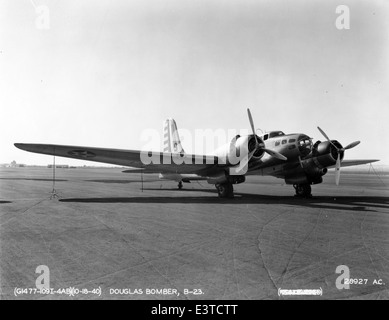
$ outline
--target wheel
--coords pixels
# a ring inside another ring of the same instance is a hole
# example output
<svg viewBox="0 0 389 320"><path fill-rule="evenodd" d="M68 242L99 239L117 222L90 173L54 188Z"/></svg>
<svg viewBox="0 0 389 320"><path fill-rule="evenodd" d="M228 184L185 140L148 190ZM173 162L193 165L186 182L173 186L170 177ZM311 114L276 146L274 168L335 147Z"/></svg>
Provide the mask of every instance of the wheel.
<svg viewBox="0 0 389 320"><path fill-rule="evenodd" d="M233 191L233 187L231 183L223 183L221 184L217 184L216 186L218 193L218 194L220 198L233 198L234 196Z"/></svg>
<svg viewBox="0 0 389 320"><path fill-rule="evenodd" d="M296 197L300 197L311 198L312 197L311 190L311 185L309 184L296 184L298 185L293 185L295 189L296 193L295 195Z"/></svg>
<svg viewBox="0 0 389 320"><path fill-rule="evenodd" d="M183 188L183 184L182 181L179 181L178 185L178 189L181 190Z"/></svg>
<svg viewBox="0 0 389 320"><path fill-rule="evenodd" d="M303 197L304 191L302 185L294 185L295 191L296 192L295 196L302 197Z"/></svg>

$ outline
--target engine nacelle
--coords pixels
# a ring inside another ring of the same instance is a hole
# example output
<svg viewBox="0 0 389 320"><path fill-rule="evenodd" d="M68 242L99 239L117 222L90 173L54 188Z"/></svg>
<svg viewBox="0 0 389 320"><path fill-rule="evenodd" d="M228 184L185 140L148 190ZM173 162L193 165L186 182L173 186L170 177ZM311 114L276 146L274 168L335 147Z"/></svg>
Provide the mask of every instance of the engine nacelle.
<svg viewBox="0 0 389 320"><path fill-rule="evenodd" d="M312 156L309 160L309 162L314 162L309 166L317 167L321 169L322 168L328 167L336 164L336 161L338 156L338 152L334 146L328 141L323 142L318 142L313 146ZM342 145L336 140L332 140L332 142L338 149L342 149ZM342 160L344 156L343 150L340 154L340 159Z"/></svg>
<svg viewBox="0 0 389 320"><path fill-rule="evenodd" d="M285 177L285 182L288 184L317 184L323 181L322 175L323 177L328 171L327 167L335 165L338 155L338 150L336 148L340 149L342 148L341 144L337 140L332 140L333 145L328 141L323 142L317 141L313 147L312 151L306 159L301 160L301 164L302 170L293 175ZM344 152L340 152L341 159L343 159Z"/></svg>
<svg viewBox="0 0 389 320"><path fill-rule="evenodd" d="M219 184L226 183L228 182L233 184L237 184L245 182L245 178L246 179L244 175L229 175L225 172L224 172L216 176L214 176L208 177L207 182L210 184Z"/></svg>
<svg viewBox="0 0 389 320"><path fill-rule="evenodd" d="M309 170L305 170L299 174L294 175L285 177L285 180L286 184L315 184L322 183L323 179L322 176L323 176L328 172L327 168L320 169L316 167L312 168L309 168Z"/></svg>
<svg viewBox="0 0 389 320"><path fill-rule="evenodd" d="M255 150L254 154L252 156L253 159L258 160L264 155L264 151L260 148L264 146L263 140L257 136L258 146L256 150L256 144L254 135L242 136L238 135L233 138L229 144L224 145L220 148L216 150L216 154L219 159L219 163L224 163L230 165L235 165L239 164L242 159L246 156L248 156L251 152Z"/></svg>

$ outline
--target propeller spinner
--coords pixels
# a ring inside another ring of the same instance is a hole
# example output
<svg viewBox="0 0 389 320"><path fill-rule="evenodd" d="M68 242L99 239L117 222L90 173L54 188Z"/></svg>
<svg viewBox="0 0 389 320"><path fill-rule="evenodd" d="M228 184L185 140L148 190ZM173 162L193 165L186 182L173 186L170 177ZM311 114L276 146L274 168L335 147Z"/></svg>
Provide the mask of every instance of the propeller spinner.
<svg viewBox="0 0 389 320"><path fill-rule="evenodd" d="M339 185L340 177L341 160L340 158L341 152L343 152L356 146L360 143L360 141L356 141L349 144L345 147L343 148L339 148L332 142L324 131L319 127L317 127L318 129L321 133L327 140L329 142L330 142L337 152L337 157L335 169L335 181L336 185Z"/></svg>

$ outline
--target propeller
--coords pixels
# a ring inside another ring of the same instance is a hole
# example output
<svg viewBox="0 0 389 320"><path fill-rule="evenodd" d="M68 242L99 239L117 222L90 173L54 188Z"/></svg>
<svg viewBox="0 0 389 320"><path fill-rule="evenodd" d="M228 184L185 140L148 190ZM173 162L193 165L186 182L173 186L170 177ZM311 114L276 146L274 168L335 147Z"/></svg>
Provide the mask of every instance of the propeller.
<svg viewBox="0 0 389 320"><path fill-rule="evenodd" d="M256 136L254 124L252 116L249 108L247 108L247 111L250 124L256 143L256 147L258 144L257 136Z"/></svg>
<svg viewBox="0 0 389 320"><path fill-rule="evenodd" d="M249 155L249 158L252 158L251 157L257 149L260 149L264 151L270 155L278 159L286 161L288 159L285 156L273 150L265 148L259 144L255 130L253 119L249 108L247 108L247 111L250 124L255 140L256 143L255 148Z"/></svg>
<svg viewBox="0 0 389 320"><path fill-rule="evenodd" d="M337 152L337 157L335 169L335 181L336 185L339 185L340 177L341 160L340 158L341 152L343 152L356 146L360 143L360 141L356 141L349 144L345 147L341 148L339 148L332 142L324 131L319 127L317 127L318 129L321 133L331 144L336 150Z"/></svg>
<svg viewBox="0 0 389 320"><path fill-rule="evenodd" d="M341 163L340 158L340 154L338 151L338 156L336 161L335 174L335 182L337 186L339 185L340 177L340 173Z"/></svg>
<svg viewBox="0 0 389 320"><path fill-rule="evenodd" d="M344 150L350 149L356 146L360 143L360 141L356 141L351 143L345 147L340 149L342 151L346 151Z"/></svg>

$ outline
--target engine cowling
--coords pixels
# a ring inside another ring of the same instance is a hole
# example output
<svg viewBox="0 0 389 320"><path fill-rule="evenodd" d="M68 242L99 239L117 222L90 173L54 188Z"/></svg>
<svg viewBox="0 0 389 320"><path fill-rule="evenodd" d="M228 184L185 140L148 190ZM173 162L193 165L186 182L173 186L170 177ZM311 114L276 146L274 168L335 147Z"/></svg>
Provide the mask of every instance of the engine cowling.
<svg viewBox="0 0 389 320"><path fill-rule="evenodd" d="M246 154L247 156L254 151L252 158L258 161L264 155L264 151L260 148L265 146L263 142L257 135L258 146L257 147L254 135L242 136L238 135L233 138L229 144L223 146L217 150L217 155L219 158L219 163L225 163L229 165L237 165L244 157Z"/></svg>
<svg viewBox="0 0 389 320"><path fill-rule="evenodd" d="M315 143L309 156L301 161L302 171L294 175L288 176L284 179L287 184L317 184L322 182L322 177L328 172L327 167L335 165L338 154L338 152L334 146L334 145L341 150L342 146L337 140L332 140L333 145L328 141L323 142L319 141ZM342 151L340 154L342 160L344 155Z"/></svg>
<svg viewBox="0 0 389 320"><path fill-rule="evenodd" d="M334 165L336 164L336 160L338 156L338 152L334 146L335 145L338 149L342 149L342 145L336 140L332 140L333 146L329 141L319 142L321 141L316 142L314 146L312 151L312 155L311 159L320 169L323 168ZM340 152L340 159L342 160L344 156L344 152Z"/></svg>

